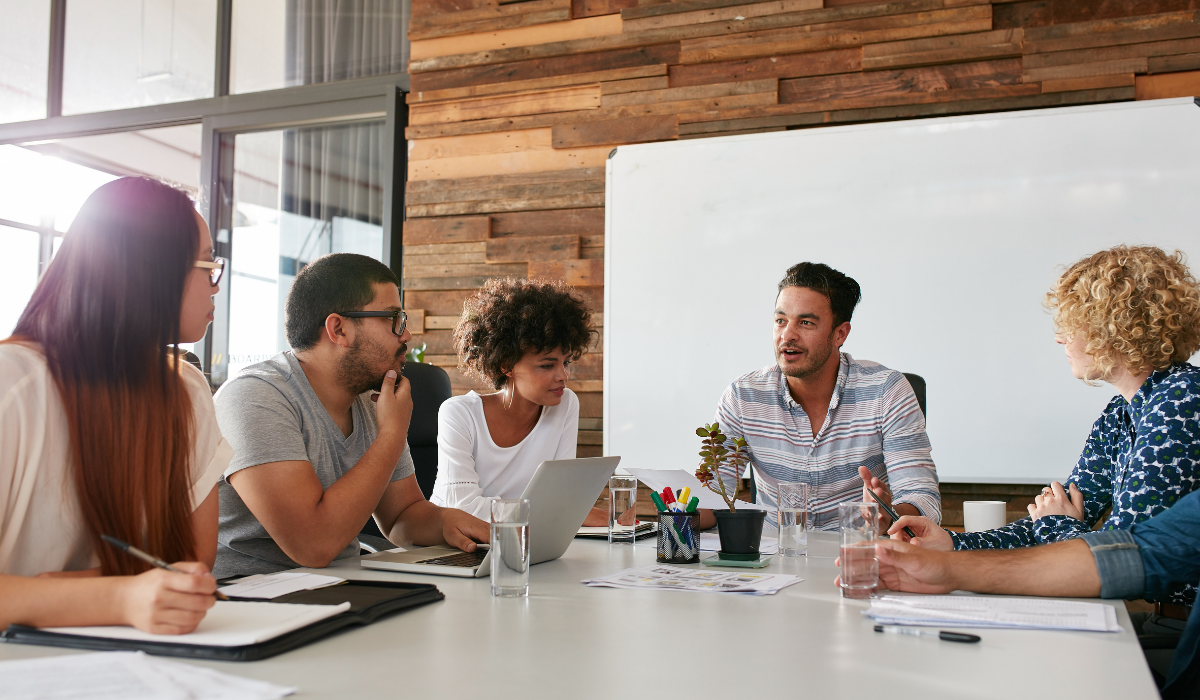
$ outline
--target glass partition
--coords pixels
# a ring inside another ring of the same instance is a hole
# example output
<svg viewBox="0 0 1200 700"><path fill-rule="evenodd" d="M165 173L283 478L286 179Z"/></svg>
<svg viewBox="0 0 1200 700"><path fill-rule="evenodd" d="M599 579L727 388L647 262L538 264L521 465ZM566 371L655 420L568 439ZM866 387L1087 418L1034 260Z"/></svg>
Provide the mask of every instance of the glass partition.
<svg viewBox="0 0 1200 700"><path fill-rule="evenodd" d="M227 334L214 330L215 338L227 338L227 347L213 346L212 379L216 385L251 364L265 360L288 348L284 327L284 304L292 283L304 266L321 255L333 252L355 252L383 260L382 216L384 164L384 122L377 122L241 134L234 138L231 229L218 231L218 243L229 243L231 265L229 280L218 297L218 323L227 323Z"/></svg>
<svg viewBox="0 0 1200 700"><path fill-rule="evenodd" d="M0 122L11 122L46 118L50 20L50 0L0 0Z"/></svg>
<svg viewBox="0 0 1200 700"><path fill-rule="evenodd" d="M212 97L214 93L217 0L74 0L67 5L62 103L64 115L128 108Z"/></svg>

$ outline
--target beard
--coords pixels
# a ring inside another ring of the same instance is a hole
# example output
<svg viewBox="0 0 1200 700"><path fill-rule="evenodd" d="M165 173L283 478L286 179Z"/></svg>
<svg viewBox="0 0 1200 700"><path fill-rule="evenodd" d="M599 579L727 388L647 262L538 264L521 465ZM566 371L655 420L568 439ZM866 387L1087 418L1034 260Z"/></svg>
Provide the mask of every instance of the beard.
<svg viewBox="0 0 1200 700"><path fill-rule="evenodd" d="M348 350L337 370L338 382L354 396L370 391L380 391L386 372L399 360L402 369L408 345L403 344L394 354L387 348L360 336Z"/></svg>
<svg viewBox="0 0 1200 700"><path fill-rule="evenodd" d="M809 377L821 371L835 351L832 341L833 333L822 343L814 347L802 348L794 344L786 344L776 348L776 357L778 365L785 376L801 379ZM797 365L785 366L783 351L786 349L805 350L804 361Z"/></svg>

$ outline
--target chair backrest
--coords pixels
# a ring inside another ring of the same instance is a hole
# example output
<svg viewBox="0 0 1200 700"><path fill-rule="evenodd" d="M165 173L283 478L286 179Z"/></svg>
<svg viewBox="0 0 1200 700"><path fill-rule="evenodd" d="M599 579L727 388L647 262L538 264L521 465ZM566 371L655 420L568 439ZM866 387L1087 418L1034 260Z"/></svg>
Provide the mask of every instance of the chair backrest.
<svg viewBox="0 0 1200 700"><path fill-rule="evenodd" d="M920 375L909 373L903 373L913 390L923 415L927 417L926 398L926 382Z"/></svg>
<svg viewBox="0 0 1200 700"><path fill-rule="evenodd" d="M451 382L445 370L435 365L409 362L405 366L402 373L410 382L412 387L413 411L408 433L408 442L415 466L417 480L426 498L431 496L437 473L437 448L438 414L441 404L452 396Z"/></svg>

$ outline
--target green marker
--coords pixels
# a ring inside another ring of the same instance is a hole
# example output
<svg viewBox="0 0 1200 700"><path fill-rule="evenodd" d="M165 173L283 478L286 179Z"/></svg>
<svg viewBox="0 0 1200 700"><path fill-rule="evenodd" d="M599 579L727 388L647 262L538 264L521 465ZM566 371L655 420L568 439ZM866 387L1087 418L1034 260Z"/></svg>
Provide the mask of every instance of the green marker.
<svg viewBox="0 0 1200 700"><path fill-rule="evenodd" d="M660 495L658 493L651 491L651 498L659 513L660 512L665 512L669 510L666 506Z"/></svg>
<svg viewBox="0 0 1200 700"><path fill-rule="evenodd" d="M699 498L694 496L690 500L687 505L686 512L691 513L696 511L698 507L699 503Z"/></svg>

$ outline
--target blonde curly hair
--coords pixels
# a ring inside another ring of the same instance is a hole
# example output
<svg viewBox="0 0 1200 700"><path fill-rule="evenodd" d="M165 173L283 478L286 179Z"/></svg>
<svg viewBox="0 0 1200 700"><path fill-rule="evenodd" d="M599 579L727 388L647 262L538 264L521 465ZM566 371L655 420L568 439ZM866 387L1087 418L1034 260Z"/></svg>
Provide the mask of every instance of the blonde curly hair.
<svg viewBox="0 0 1200 700"><path fill-rule="evenodd" d="M1055 333L1069 338L1082 333L1086 341L1085 352L1092 357L1099 376L1106 376L1116 367L1123 366L1132 374L1164 369L1176 362L1188 360L1200 347L1200 288L1188 269L1182 251L1169 255L1157 247L1122 245L1087 256L1067 269L1046 297L1045 305L1054 312Z"/></svg>

